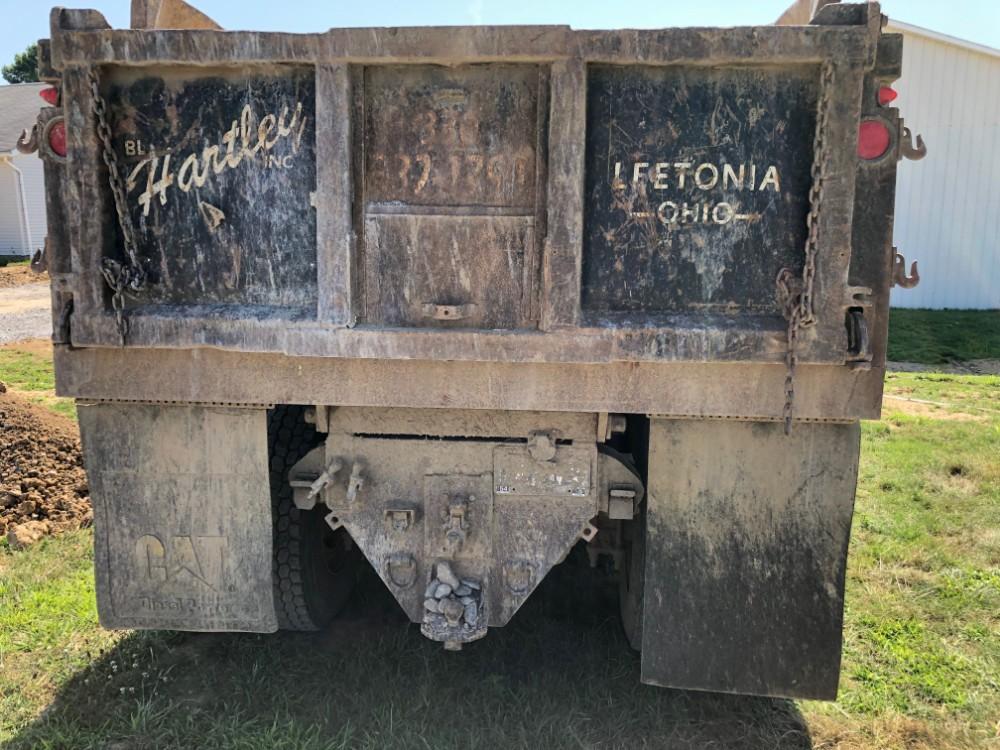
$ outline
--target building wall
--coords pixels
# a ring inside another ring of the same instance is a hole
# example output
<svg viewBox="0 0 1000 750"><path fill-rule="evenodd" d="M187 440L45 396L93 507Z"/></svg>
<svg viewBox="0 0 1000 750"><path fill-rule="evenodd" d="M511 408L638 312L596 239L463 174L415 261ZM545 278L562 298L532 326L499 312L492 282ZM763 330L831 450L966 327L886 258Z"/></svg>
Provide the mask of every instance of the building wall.
<svg viewBox="0 0 1000 750"><path fill-rule="evenodd" d="M45 237L47 233L44 176L44 166L42 160L35 154L27 155L19 154L14 156L13 162L22 172L24 176L30 231L30 253L44 246Z"/></svg>
<svg viewBox="0 0 1000 750"><path fill-rule="evenodd" d="M929 153L921 162L900 161L893 242L909 261L918 259L921 282L915 289L893 289L892 304L898 307L985 309L1000 308L1000 95L1000 54L972 49L904 31L903 75L896 85L899 111L914 134L923 134Z"/></svg>
<svg viewBox="0 0 1000 750"><path fill-rule="evenodd" d="M36 155L15 154L9 162L0 159L0 255L30 255L37 249L43 246L47 230L46 219L43 165ZM28 245L25 244L24 213L22 205L22 196L18 183L18 176L12 165L22 172L24 184L24 196L27 207L28 235Z"/></svg>
<svg viewBox="0 0 1000 750"><path fill-rule="evenodd" d="M24 254L24 240L22 227L21 208L17 190L16 175L7 163L0 159L0 255L19 255Z"/></svg>

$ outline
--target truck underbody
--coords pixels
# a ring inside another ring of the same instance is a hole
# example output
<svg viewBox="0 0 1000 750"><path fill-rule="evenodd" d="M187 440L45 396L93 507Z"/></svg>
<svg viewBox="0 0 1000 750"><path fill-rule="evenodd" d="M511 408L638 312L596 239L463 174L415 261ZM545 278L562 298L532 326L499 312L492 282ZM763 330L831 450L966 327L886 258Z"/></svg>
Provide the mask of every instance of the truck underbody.
<svg viewBox="0 0 1000 750"><path fill-rule="evenodd" d="M509 622L547 573L579 543L620 578L622 623L647 683L700 690L817 698L835 698L839 674L845 572L860 445L859 420L880 415L890 283L908 283L891 239L896 161L911 152L902 120L881 94L899 74L901 40L883 33L878 5L826 5L807 26L590 32L560 27L341 29L310 35L218 31L199 14L192 29L150 28L148 3L138 2L132 30L111 30L96 11L53 10L51 40L42 44L42 76L58 85L58 103L41 111L36 141L46 165L58 393L76 398L95 512L97 591L101 622L108 627L264 632L324 628L347 599L356 565L370 564L422 634L455 651ZM48 136L58 124L67 136L62 154Z"/></svg>

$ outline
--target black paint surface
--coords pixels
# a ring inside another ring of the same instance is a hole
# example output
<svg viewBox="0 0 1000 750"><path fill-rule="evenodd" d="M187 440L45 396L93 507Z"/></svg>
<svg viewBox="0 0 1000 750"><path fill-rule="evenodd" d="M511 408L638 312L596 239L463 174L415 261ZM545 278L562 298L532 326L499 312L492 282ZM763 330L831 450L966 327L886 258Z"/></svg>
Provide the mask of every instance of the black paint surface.
<svg viewBox="0 0 1000 750"><path fill-rule="evenodd" d="M294 67L269 67L266 72L200 72L196 69L181 69L139 79L114 76L105 96L108 100L114 140L125 178L152 151L161 157L169 152L175 184L167 189L165 205L155 196L147 216L137 201L147 185L145 169L129 192L129 204L140 250L152 282L137 303L196 304L246 304L315 310L317 296L315 211L310 204L310 195L316 188L315 141L315 84L312 70ZM250 144L258 143L257 126L268 113L278 117L286 106L288 123L299 101L306 121L296 153L290 137L280 138L269 151L263 150L216 174L212 169L204 185L182 192L176 183L183 160L193 152L201 159L205 146L219 145L224 156L223 137L248 103L253 111ZM221 210L226 216L215 228L211 227L200 202ZM139 140L145 154L128 153L126 140ZM286 166L266 166L265 156L272 156Z"/></svg>
<svg viewBox="0 0 1000 750"><path fill-rule="evenodd" d="M739 68L592 66L588 73L583 307L591 312L696 312L703 311L776 313L775 279L782 266L801 271L806 230L818 73L814 67L745 67ZM671 167L665 189L655 189L649 178L632 183L635 162L712 163L719 171L728 163L738 173L740 164L756 164L758 187L769 164L777 167L781 191L737 189L732 185L701 190L689 174L682 189ZM754 219L717 223L665 226L654 214L663 201L713 206L728 201L738 213L756 215ZM623 185L614 188L615 162L623 162ZM630 212L652 212L652 218L630 217Z"/></svg>
<svg viewBox="0 0 1000 750"><path fill-rule="evenodd" d="M646 521L642 653L642 681L667 687L745 694L835 700L841 659L845 573L855 493L860 439L859 424L798 424L790 440L779 423L682 420L661 420L651 423Z"/></svg>

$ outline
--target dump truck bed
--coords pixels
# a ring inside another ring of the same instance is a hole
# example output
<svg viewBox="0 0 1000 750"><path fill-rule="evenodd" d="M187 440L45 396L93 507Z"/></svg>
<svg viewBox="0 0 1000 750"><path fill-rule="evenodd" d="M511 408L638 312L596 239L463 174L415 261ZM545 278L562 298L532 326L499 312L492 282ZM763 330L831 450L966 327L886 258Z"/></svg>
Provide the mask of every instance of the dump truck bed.
<svg viewBox="0 0 1000 750"><path fill-rule="evenodd" d="M870 111L891 122L895 114L871 101L878 49L889 74L898 43L881 35L877 6L827 7L812 26L593 32L559 27L468 27L413 29L343 29L309 35L246 32L110 30L92 11L54 10L50 64L61 71L69 123L91 122L96 95L108 102L106 115L126 185L127 209L147 282L142 291L125 295L129 357L110 350L122 344L101 259L127 260L95 129L70 127L65 203L56 213L79 222L51 251L58 290L72 296L71 352L60 352L59 392L87 398L117 397L228 402L316 401L376 405L435 406L448 402L442 385L464 406L480 408L587 408L705 416L782 417L788 324L774 284L781 269L803 278L810 214L814 219L814 325L798 338L798 417L847 420L878 415L884 354L886 295L890 253L892 157L859 163L855 147L859 119ZM857 370L844 319L849 308L865 309L869 342ZM192 378L162 378L171 369L191 372Z"/></svg>

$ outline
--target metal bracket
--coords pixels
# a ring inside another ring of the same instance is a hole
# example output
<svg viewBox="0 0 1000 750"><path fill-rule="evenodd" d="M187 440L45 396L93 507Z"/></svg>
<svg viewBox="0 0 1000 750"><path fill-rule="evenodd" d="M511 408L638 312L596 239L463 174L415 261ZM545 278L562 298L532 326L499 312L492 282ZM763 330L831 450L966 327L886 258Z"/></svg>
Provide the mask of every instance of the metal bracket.
<svg viewBox="0 0 1000 750"><path fill-rule="evenodd" d="M317 497L333 480L335 476L343 467L343 461L339 458L334 458L323 472L317 476L298 476L289 478L289 483L293 488L293 500L296 507L302 510L309 510L315 507Z"/></svg>
<svg viewBox="0 0 1000 750"><path fill-rule="evenodd" d="M31 127L30 132L25 128L22 132L16 143L17 150L22 154L31 154L38 150L38 126L37 123Z"/></svg>
<svg viewBox="0 0 1000 750"><path fill-rule="evenodd" d="M899 158L906 158L914 161L918 161L924 158L927 153L927 148L920 134L916 135L915 145L913 139L913 135L908 127L905 126L900 118Z"/></svg>
<svg viewBox="0 0 1000 750"><path fill-rule="evenodd" d="M38 274L45 273L48 269L48 259L49 239L47 235L44 240L43 247L35 251L30 260L30 268L33 273Z"/></svg>
<svg viewBox="0 0 1000 750"><path fill-rule="evenodd" d="M400 588L410 588L414 583L417 576L417 565L415 557L411 554L404 552L391 554L386 563L386 573L387 577L392 584Z"/></svg>
<svg viewBox="0 0 1000 750"><path fill-rule="evenodd" d="M907 289L916 287L920 281L920 277L916 260L911 263L909 276L907 276L906 269L906 258L893 247L894 253L892 275L892 285Z"/></svg>
<svg viewBox="0 0 1000 750"><path fill-rule="evenodd" d="M336 531L345 526L344 525L343 520L339 515L339 511L335 510L324 516L324 520L332 531Z"/></svg>
<svg viewBox="0 0 1000 750"><path fill-rule="evenodd" d="M592 522L588 522L581 531L579 535L579 538L589 543L591 541L595 538L599 530Z"/></svg>
<svg viewBox="0 0 1000 750"><path fill-rule="evenodd" d="M557 452L556 436L553 433L545 431L537 431L529 434L528 441L528 452L533 460L546 462L554 460Z"/></svg>
<svg viewBox="0 0 1000 750"><path fill-rule="evenodd" d="M465 543L469 526L468 510L470 502L475 502L475 497L471 495L468 499L454 498L449 504L444 516L443 528L445 532L446 543L452 554L458 552Z"/></svg>
<svg viewBox="0 0 1000 750"><path fill-rule="evenodd" d="M871 350L869 333L866 319L862 310L858 309L852 309L847 312L848 354L846 361L853 369L869 370L873 356Z"/></svg>
<svg viewBox="0 0 1000 750"><path fill-rule="evenodd" d="M873 292L872 288L860 286L848 286L846 290L846 300L845 305L849 307L859 306L864 307L870 307L873 303L872 296Z"/></svg>
<svg viewBox="0 0 1000 750"><path fill-rule="evenodd" d="M356 459L352 466L352 471L348 483L346 497L348 504L353 504L355 501L359 492L363 487L365 482L364 463Z"/></svg>
<svg viewBox="0 0 1000 750"><path fill-rule="evenodd" d="M613 487L609 490L608 505L608 518L614 520L632 520L635 516L637 491L630 487Z"/></svg>
<svg viewBox="0 0 1000 750"><path fill-rule="evenodd" d="M384 516L387 527L392 531L397 532L404 532L412 526L415 519L415 511L411 508L396 508L394 509L387 509Z"/></svg>
<svg viewBox="0 0 1000 750"><path fill-rule="evenodd" d="M71 344L71 325L70 321L74 308L74 301L72 295L62 295L64 300L60 309L58 317L58 323L54 326L53 335L53 342L57 344Z"/></svg>

